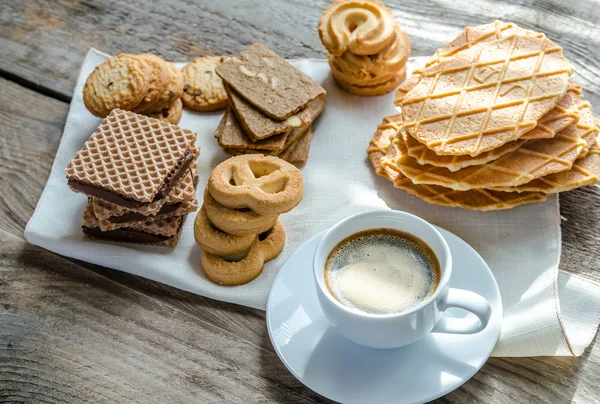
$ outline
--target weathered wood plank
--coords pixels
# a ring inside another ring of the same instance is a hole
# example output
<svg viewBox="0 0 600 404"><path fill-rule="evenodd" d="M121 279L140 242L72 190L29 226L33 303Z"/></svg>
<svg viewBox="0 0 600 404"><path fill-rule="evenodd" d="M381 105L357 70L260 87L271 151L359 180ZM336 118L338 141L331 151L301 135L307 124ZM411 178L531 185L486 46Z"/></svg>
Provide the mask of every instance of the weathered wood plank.
<svg viewBox="0 0 600 404"><path fill-rule="evenodd" d="M172 60L186 60L209 53L233 54L254 41L263 42L285 57L324 57L324 50L319 40L316 28L322 9L331 2L327 0L291 1L263 0L258 7L256 1L209 1L161 0L150 2L142 0L100 0L62 1L50 6L43 0L5 1L0 14L0 71L8 72L70 98L81 62L88 49L94 47L113 54L121 52L154 52ZM600 75L600 27L596 24L600 17L600 11L595 0L582 0L575 2L516 0L459 0L448 2L413 0L386 0L386 4L394 10L397 20L410 36L413 55L426 56L455 36L467 25L477 25L499 19L516 22L528 28L541 31L564 47L565 53L577 69L576 79L582 83L589 99L596 103L600 102L600 84L595 78Z"/></svg>
<svg viewBox="0 0 600 404"><path fill-rule="evenodd" d="M9 376L0 380L0 396L14 394L31 403L41 396L48 402L86 401L107 400L128 401L154 377L164 377L155 372L148 375L142 370L147 366L156 366L157 358L147 358L146 338L137 344L128 322L139 324L138 318L153 317L156 305L166 312L157 318L152 333L160 334L164 339L152 341L171 355L180 355L185 365L189 357L177 334L190 332L188 321L193 324L192 334L201 329L215 330L214 343L227 347L229 337L243 340L247 345L236 353L242 362L253 360L260 369L258 376L270 375L261 387L272 389L268 383L280 384L299 396L318 401L315 395L298 384L278 362L264 360L257 352L274 354L265 329L263 312L200 297L134 276L84 263L72 263L3 234L3 242L0 246L0 303L8 305L0 316L0 364L11 363ZM0 96L1 117L6 124L0 128L0 188L11 186L11 192L3 192L0 204L0 229L19 238L40 194L51 165L68 105L2 80L0 84L4 90ZM475 377L459 390L443 398L440 402L511 402L515 399L531 402L590 402L600 374L600 348L594 346L587 354L587 359L551 358L491 359ZM568 254L573 269L586 270L592 275L596 263L589 252L594 240L593 226L598 226L592 215L581 215L582 210L597 208L598 190L588 189L563 195L562 213L567 219L563 228L565 243L563 254ZM172 376L167 382L184 390L173 396L186 401L190 368L171 368L162 363L159 371ZM214 397L215 386L196 375L197 386L190 390L200 396L199 401ZM62 355L71 343L79 348L61 361L50 354L41 355L49 342L58 346ZM247 397L249 386L231 385L243 392L227 398L234 402L241 397L253 401L255 397ZM209 363L211 369L231 366L227 359L212 356ZM23 155L33 162L27 169L19 169L18 160ZM269 396L269 401L296 400L297 396ZM116 383L110 372L127 375L127 382ZM43 337L32 339L19 337L24 330ZM88 273L85 268L91 269L107 279ZM25 344L15 349L15 338ZM216 372L206 378L221 380ZM161 316L174 318L173 322L164 322ZM217 341L217 333L224 333L227 337ZM107 338L116 345L104 346ZM180 362L172 356L168 364ZM151 327L144 323L140 333ZM147 396L141 395L145 402L152 402ZM155 395L156 402L160 402L161 395ZM48 305L54 299L57 306Z"/></svg>

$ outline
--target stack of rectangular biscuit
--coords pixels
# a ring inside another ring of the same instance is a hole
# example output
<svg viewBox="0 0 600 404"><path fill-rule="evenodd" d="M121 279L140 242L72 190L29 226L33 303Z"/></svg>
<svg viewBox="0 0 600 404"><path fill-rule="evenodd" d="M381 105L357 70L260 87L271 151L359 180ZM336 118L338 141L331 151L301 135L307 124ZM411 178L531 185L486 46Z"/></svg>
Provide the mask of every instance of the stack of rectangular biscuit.
<svg viewBox="0 0 600 404"><path fill-rule="evenodd" d="M196 211L198 204L194 190L198 179L196 160L200 150L195 146L196 133L159 120L115 108L103 121L65 169L69 187L74 191L88 196L88 202L83 215L82 228L86 235L93 238L171 246L177 245L183 223L187 214Z"/></svg>
<svg viewBox="0 0 600 404"><path fill-rule="evenodd" d="M558 46L541 33L529 31L513 24L497 21L491 24L466 29L460 36L436 53L423 69L418 71L397 90L395 104L403 110L401 114L385 118L375 135L367 152L378 173L391 180L395 186L434 204L480 210L507 209L518 205L545 200L549 194L561 192L600 182L600 126L592 114L591 105L583 99L581 87L570 78L574 70Z"/></svg>
<svg viewBox="0 0 600 404"><path fill-rule="evenodd" d="M216 72L224 82L230 103L215 133L219 143L226 153L233 155L261 153L267 155L277 156L289 162L296 163L307 162L312 136L311 124L324 109L326 92L320 85L260 43L255 43L242 51L235 57L217 67Z"/></svg>

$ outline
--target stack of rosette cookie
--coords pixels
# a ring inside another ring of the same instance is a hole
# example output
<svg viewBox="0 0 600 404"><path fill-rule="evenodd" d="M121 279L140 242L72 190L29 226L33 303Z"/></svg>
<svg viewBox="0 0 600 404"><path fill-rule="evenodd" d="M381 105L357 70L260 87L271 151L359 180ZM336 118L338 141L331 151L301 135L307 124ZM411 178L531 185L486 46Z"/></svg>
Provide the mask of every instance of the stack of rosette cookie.
<svg viewBox="0 0 600 404"><path fill-rule="evenodd" d="M312 123L324 109L326 92L320 85L262 44L256 43L238 53L236 57L230 58L216 67L216 73L222 78L229 101L229 105L215 133L218 142L225 152L233 156L258 153L279 157L291 163L305 163L308 158L312 136Z"/></svg>
<svg viewBox="0 0 600 404"><path fill-rule="evenodd" d="M319 36L328 53L328 58L332 73L339 86L352 93L367 96L382 95L395 89L406 77L406 63L410 53L410 42L408 36L395 22L392 11L376 0L337 0L325 10L319 24Z"/></svg>
<svg viewBox="0 0 600 404"><path fill-rule="evenodd" d="M199 150L195 145L196 133L159 120L119 109L113 109L67 166L66 173L69 187L75 192L84 194L89 198L83 215L82 226L84 234L91 238L174 247L177 243L186 215L197 210L198 204L195 191L198 176L196 162Z"/></svg>
<svg viewBox="0 0 600 404"><path fill-rule="evenodd" d="M528 203L544 201L549 195L600 182L600 127L592 112L590 103L584 100L581 86L571 80L574 70L558 45L541 33L530 31L511 23L498 22L467 28L456 39L437 51L422 70L416 71L396 92L395 104L402 110L401 114L385 117L375 134L367 151L377 173L393 182L394 186L431 203L439 205L486 211L504 209Z"/></svg>
<svg viewBox="0 0 600 404"><path fill-rule="evenodd" d="M293 165L277 157L256 154L231 157L217 166L211 174L204 195L204 203L195 220L194 229L195 238L201 249L201 262L202 268L209 279L218 284L232 286L249 282L261 274L265 263L277 257L282 251L285 241L285 231L278 219L279 215L290 211L299 204L303 196L303 179L300 171Z"/></svg>

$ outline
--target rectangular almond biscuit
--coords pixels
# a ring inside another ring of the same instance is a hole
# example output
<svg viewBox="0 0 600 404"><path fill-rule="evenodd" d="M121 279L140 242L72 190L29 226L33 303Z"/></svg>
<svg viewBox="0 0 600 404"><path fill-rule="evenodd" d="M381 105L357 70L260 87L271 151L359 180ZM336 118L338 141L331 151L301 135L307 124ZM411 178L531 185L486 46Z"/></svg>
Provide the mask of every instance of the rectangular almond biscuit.
<svg viewBox="0 0 600 404"><path fill-rule="evenodd" d="M263 113L230 88L226 86L226 90L231 103L232 109L246 133L254 142L279 133L287 132L296 128L303 127L308 125L315 120L325 107L326 100L324 96L319 97L309 102L306 107L282 121L276 120Z"/></svg>
<svg viewBox="0 0 600 404"><path fill-rule="evenodd" d="M259 43L255 43L242 51L235 57L217 67L216 71L223 81L250 103L270 117L279 120L284 120L304 107L308 102L326 94L325 89L309 77L297 69L264 45Z"/></svg>
<svg viewBox="0 0 600 404"><path fill-rule="evenodd" d="M279 134L253 143L244 132L235 115L231 110L231 108L227 108L215 132L215 136L218 140L220 146L224 148L251 149L256 149L280 151L282 150L288 136L288 133Z"/></svg>

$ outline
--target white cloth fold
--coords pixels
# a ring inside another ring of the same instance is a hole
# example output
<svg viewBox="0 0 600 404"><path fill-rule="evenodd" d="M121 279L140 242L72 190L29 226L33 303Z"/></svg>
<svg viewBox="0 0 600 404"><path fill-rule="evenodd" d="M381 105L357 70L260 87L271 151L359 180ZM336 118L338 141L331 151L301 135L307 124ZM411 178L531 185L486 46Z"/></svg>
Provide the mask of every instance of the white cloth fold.
<svg viewBox="0 0 600 404"><path fill-rule="evenodd" d="M289 255L306 240L351 214L366 210L391 208L411 212L458 235L474 247L487 262L494 274L501 290L505 317L500 340L494 352L495 356L579 355L592 340L597 329L600 310L600 285L557 270L560 253L560 222L557 197L553 195L546 202L522 206L511 210L485 213L430 205L399 190L375 175L364 151L382 117L396 112L392 94L379 97L361 97L348 94L335 85L326 62L319 60L293 60L293 64L323 85L328 90L326 110L316 122L309 160L302 169L305 182L305 198L298 208L280 217L288 236L283 254L267 264L262 275L248 284L236 287L225 287L212 284L203 274L199 261L199 250L193 239L193 214L187 218L179 245L174 249L83 240L79 219L86 203L85 196L71 192L67 186L63 169L101 122L85 109L81 93L86 77L108 56L92 49L84 61L76 87L64 131L47 184L24 234L28 241L56 253L134 274L197 294L264 310L269 289L278 269ZM185 110L180 125L198 132L200 182L197 193L201 202L203 189L213 168L227 157L212 136L222 113L195 113ZM412 58L409 63L410 71L423 61ZM312 263L306 262L308 272Z"/></svg>

